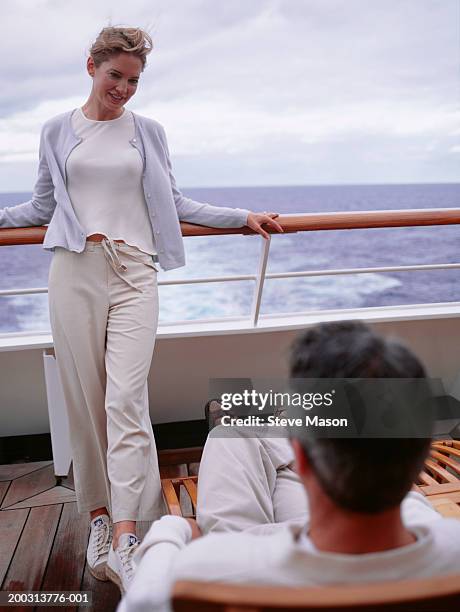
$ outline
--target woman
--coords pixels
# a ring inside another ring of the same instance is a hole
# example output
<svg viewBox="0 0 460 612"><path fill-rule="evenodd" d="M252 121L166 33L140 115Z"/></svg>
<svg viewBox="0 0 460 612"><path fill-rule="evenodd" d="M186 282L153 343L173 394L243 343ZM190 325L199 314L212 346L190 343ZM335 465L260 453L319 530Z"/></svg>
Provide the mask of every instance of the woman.
<svg viewBox="0 0 460 612"><path fill-rule="evenodd" d="M91 527L87 555L88 568L97 579L112 579L124 592L132 575L132 555L138 545L135 521L156 519L162 514L162 499L155 443L149 416L147 377L153 352L158 318L157 261L165 271L185 264L179 220L216 227L241 227L246 225L267 238L262 223L282 232L275 213L258 214L242 209L215 207L185 198L175 186L164 129L158 123L123 108L135 92L153 42L148 34L136 28L104 27L91 48L86 67L93 82L89 98L83 106L48 120L41 131L39 173L31 201L0 210L0 227L21 227L49 223L43 247L54 252L49 274L49 308L56 356L68 410L78 510L90 513Z"/></svg>

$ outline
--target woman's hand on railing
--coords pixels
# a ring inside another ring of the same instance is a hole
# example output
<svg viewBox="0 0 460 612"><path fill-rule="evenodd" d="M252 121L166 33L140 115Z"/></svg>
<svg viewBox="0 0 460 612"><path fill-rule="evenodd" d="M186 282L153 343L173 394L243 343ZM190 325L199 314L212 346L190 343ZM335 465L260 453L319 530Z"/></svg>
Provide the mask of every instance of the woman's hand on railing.
<svg viewBox="0 0 460 612"><path fill-rule="evenodd" d="M262 235L265 239L269 239L269 234L264 230L262 226L266 224L271 226L278 232L282 232L284 231L280 224L275 221L275 220L280 214L272 212L254 213L250 212L248 216L246 225L252 229L256 232Z"/></svg>

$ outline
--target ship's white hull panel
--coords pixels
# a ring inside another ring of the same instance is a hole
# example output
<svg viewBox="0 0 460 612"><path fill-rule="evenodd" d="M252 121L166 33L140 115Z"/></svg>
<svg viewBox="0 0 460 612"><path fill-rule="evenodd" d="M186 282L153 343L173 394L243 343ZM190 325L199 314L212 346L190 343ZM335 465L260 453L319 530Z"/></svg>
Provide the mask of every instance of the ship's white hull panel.
<svg viewBox="0 0 460 612"><path fill-rule="evenodd" d="M203 419L203 407L208 397L209 378L286 377L289 346L302 329L321 320L359 319L368 321L379 332L392 335L406 342L423 360L431 376L442 378L447 392L460 399L460 304L450 304L326 312L262 318L255 329L247 321L235 319L223 322L185 324L163 327L159 333L149 377L150 412L153 423ZM44 371L43 350L52 347L52 338L48 335L19 334L14 336L0 338L0 385L1 391L0 436L9 436L50 432Z"/></svg>

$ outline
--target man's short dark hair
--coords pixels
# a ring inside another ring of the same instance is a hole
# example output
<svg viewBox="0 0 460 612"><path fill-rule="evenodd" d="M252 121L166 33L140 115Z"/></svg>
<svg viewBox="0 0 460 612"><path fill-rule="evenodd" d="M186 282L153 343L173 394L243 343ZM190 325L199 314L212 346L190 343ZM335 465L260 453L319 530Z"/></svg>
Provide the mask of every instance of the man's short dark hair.
<svg viewBox="0 0 460 612"><path fill-rule="evenodd" d="M349 438L320 438L300 441L315 474L324 491L335 504L343 509L363 513L377 513L399 505L411 487L421 470L430 446L430 440L426 438L383 438L379 439ZM290 374L292 378L426 378L424 367L413 353L399 342L380 336L362 322L334 322L320 324L310 329L295 341L291 349Z"/></svg>

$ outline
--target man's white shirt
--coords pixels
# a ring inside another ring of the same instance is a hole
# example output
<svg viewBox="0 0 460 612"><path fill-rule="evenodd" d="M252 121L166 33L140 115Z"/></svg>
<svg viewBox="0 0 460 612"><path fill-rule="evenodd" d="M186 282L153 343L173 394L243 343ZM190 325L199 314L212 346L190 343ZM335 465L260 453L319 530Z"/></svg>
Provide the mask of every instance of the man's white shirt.
<svg viewBox="0 0 460 612"><path fill-rule="evenodd" d="M382 552L356 555L331 553L318 551L308 537L308 527L301 531L293 525L283 524L264 525L239 533L210 534L192 541L191 527L184 518L166 515L153 524L136 554L135 561L138 565L132 585L118 608L118 612L170 611L170 596L174 582L178 580L192 580L296 586L361 583L419 578L460 572L460 521L441 517L420 493L410 492L401 505L403 521L416 538L415 542L406 546Z"/></svg>

